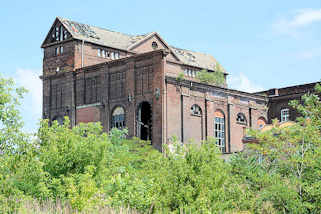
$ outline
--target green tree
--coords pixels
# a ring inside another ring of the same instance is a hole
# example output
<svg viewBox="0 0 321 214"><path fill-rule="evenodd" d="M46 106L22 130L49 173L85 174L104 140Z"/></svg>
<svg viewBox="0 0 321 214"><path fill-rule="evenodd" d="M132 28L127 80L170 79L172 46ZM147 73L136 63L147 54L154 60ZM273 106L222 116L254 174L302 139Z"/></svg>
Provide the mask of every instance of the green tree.
<svg viewBox="0 0 321 214"><path fill-rule="evenodd" d="M299 104L296 100L290 104L301 113L303 117L299 117L295 125L284 128L279 128L276 121L275 126L272 130L266 132L262 132L251 130L249 134L256 137L260 143L251 145L252 153L247 158L259 157L260 161L254 162L255 168L251 176L244 165L233 162L234 166L238 166L234 171L240 174L249 174L244 181L250 188L255 196L254 207L262 207L263 202L269 202L278 213L321 213L321 200L320 187L321 173L320 169L321 157L321 137L320 126L321 106L320 99L317 95L311 94L303 95L303 103ZM320 94L321 90L318 84L315 91ZM255 182L249 182L253 179ZM270 179L263 179L267 177Z"/></svg>
<svg viewBox="0 0 321 214"><path fill-rule="evenodd" d="M219 86L223 86L225 83L225 78L222 66L218 63L216 63L216 68L214 72L209 72L205 69L201 70L202 71L197 72L196 77L200 82L208 84L213 84Z"/></svg>

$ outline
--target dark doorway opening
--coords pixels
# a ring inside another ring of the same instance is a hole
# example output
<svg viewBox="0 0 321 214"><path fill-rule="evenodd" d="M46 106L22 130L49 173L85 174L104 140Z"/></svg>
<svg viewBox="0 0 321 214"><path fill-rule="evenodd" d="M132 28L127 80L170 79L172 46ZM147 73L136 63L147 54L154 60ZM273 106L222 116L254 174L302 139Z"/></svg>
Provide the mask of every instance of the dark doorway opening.
<svg viewBox="0 0 321 214"><path fill-rule="evenodd" d="M148 102L144 101L138 106L137 117L137 137L138 137L143 140L147 140L152 141L152 111L151 106Z"/></svg>

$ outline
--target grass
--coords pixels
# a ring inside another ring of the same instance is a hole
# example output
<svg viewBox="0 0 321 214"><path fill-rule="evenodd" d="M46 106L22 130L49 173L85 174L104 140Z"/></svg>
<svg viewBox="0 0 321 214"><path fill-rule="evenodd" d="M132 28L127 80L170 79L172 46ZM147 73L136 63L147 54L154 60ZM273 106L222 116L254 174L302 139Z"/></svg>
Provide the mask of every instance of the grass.
<svg viewBox="0 0 321 214"><path fill-rule="evenodd" d="M108 207L101 207L84 211L73 210L69 203L64 203L58 200L56 202L48 201L41 202L41 203L36 200L28 200L23 202L16 212L10 212L7 206L0 206L0 213L6 213L29 214L90 214L139 214L139 212L129 208L122 208L116 209Z"/></svg>

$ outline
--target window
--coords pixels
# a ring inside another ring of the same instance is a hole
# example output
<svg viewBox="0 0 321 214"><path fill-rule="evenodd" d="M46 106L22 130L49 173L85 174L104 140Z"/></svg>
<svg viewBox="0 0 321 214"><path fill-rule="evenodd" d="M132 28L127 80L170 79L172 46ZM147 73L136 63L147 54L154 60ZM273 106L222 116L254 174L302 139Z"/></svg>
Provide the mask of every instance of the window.
<svg viewBox="0 0 321 214"><path fill-rule="evenodd" d="M98 49L97 56L100 57L101 57L101 49Z"/></svg>
<svg viewBox="0 0 321 214"><path fill-rule="evenodd" d="M114 52L111 52L111 59L114 59Z"/></svg>
<svg viewBox="0 0 321 214"><path fill-rule="evenodd" d="M287 109L282 109L281 112L281 122L289 121L290 116L290 112L289 109L285 108Z"/></svg>
<svg viewBox="0 0 321 214"><path fill-rule="evenodd" d="M216 144L220 147L221 151L223 152L227 151L225 149L225 119L224 114L220 111L216 111L214 115L214 135L216 140Z"/></svg>
<svg viewBox="0 0 321 214"><path fill-rule="evenodd" d="M152 47L153 49L157 49L158 47L158 46L157 42L153 41L152 43Z"/></svg>
<svg viewBox="0 0 321 214"><path fill-rule="evenodd" d="M63 26L61 24L60 29L60 34L59 32L60 36L60 40L58 41L63 41Z"/></svg>
<svg viewBox="0 0 321 214"><path fill-rule="evenodd" d="M191 108L191 114L197 116L201 116L202 114L201 108L197 105L195 103Z"/></svg>
<svg viewBox="0 0 321 214"><path fill-rule="evenodd" d="M259 129L262 129L266 124L266 120L262 117L260 118L259 118L257 122Z"/></svg>
<svg viewBox="0 0 321 214"><path fill-rule="evenodd" d="M58 125L61 125L61 127L64 123L64 117L62 116L58 116L54 117L52 121L57 121Z"/></svg>
<svg viewBox="0 0 321 214"><path fill-rule="evenodd" d="M68 37L67 31L64 31L64 39L67 39Z"/></svg>
<svg viewBox="0 0 321 214"><path fill-rule="evenodd" d="M119 53L117 52L114 53L114 58L117 59L119 59Z"/></svg>
<svg viewBox="0 0 321 214"><path fill-rule="evenodd" d="M60 54L64 54L63 53L64 49L63 51L63 46L61 46L60 49Z"/></svg>
<svg viewBox="0 0 321 214"><path fill-rule="evenodd" d="M57 48L59 47L55 48L55 56L58 56L59 54L59 48Z"/></svg>
<svg viewBox="0 0 321 214"><path fill-rule="evenodd" d="M245 115L242 113L238 113L237 116L237 120L236 118L237 122L237 123L246 125L247 123L247 121Z"/></svg>
<svg viewBox="0 0 321 214"><path fill-rule="evenodd" d="M55 36L56 37L56 41L60 40L59 39L59 27L56 27Z"/></svg>
<svg viewBox="0 0 321 214"><path fill-rule="evenodd" d="M60 71L60 67L59 66L56 68L56 72L59 72Z"/></svg>
<svg viewBox="0 0 321 214"><path fill-rule="evenodd" d="M116 128L121 129L125 128L125 113L124 108L123 108L119 106L117 107L113 110L112 116L111 127L112 128Z"/></svg>
<svg viewBox="0 0 321 214"><path fill-rule="evenodd" d="M102 50L102 57L105 58L105 50Z"/></svg>

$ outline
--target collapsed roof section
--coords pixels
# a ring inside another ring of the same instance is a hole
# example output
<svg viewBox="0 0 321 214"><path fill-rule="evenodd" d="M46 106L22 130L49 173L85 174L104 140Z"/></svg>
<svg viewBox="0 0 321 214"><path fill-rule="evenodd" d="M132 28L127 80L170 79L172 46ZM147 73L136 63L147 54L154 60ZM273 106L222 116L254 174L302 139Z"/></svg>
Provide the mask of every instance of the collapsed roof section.
<svg viewBox="0 0 321 214"><path fill-rule="evenodd" d="M113 31L106 29L85 24L80 23L63 18L57 17L51 29L48 34L46 39L42 45L44 48L48 37L50 37L50 33L58 21L68 30L71 35L73 39L84 40L84 41L99 45L118 49L123 50L130 52L132 47L139 44L144 40L148 38L153 34L160 36L155 32L139 35L131 35ZM216 70L217 61L214 57L208 54L193 51L177 48L172 46L166 45L171 52L177 57L180 62L186 65L196 67L202 68L213 71ZM225 74L227 72L223 71Z"/></svg>

